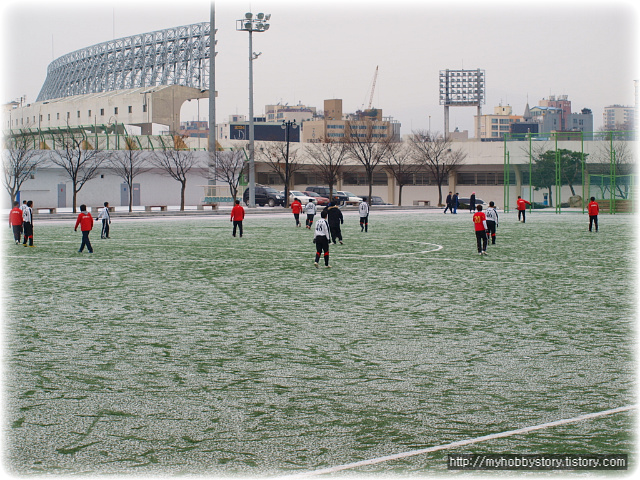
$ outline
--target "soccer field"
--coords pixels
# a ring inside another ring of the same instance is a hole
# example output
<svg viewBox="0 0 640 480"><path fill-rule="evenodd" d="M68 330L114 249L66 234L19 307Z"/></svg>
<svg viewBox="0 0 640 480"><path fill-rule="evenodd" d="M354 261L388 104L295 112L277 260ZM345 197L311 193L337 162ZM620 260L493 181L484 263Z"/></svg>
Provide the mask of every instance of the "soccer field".
<svg viewBox="0 0 640 480"><path fill-rule="evenodd" d="M635 227L632 215L601 215L599 233L587 232L588 216L575 213L528 215L526 224L518 223L515 213L501 214L496 245L489 245L487 257L477 255L470 213L372 210L368 233L360 233L357 213L345 213L344 245L330 245L332 269L313 268L315 251L310 230L294 227L293 215L248 215L243 238L232 238L229 217L209 215L161 219L113 219L110 239L101 241L98 227L91 234L95 254L77 254L81 234L73 232L74 220L35 223L35 248L14 247L9 230L4 231L4 353L5 468L15 473L110 473L268 476L300 473L517 429L635 404ZM447 474L446 456L453 453L628 453L634 461L634 410L346 471L353 474Z"/></svg>

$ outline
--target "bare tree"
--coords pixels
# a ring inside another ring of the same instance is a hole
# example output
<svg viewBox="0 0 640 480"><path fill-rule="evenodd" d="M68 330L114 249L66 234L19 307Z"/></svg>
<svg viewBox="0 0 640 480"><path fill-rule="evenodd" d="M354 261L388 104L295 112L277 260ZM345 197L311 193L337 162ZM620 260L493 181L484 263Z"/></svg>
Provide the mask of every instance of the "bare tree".
<svg viewBox="0 0 640 480"><path fill-rule="evenodd" d="M133 186L135 178L139 175L148 172L150 168L145 160L143 156L143 152L137 148L131 137L126 137L126 149L122 151L113 152L108 159L108 163L116 175L123 179L124 183L128 185L129 199L129 212L132 212L133 194Z"/></svg>
<svg viewBox="0 0 640 480"><path fill-rule="evenodd" d="M287 142L261 142L255 152L256 158L264 162L274 172L279 176L285 187L285 207L289 206L289 197L288 193L294 174L305 166L298 160L298 150L291 151L287 154Z"/></svg>
<svg viewBox="0 0 640 480"><path fill-rule="evenodd" d="M387 169L392 175L399 187L398 201L398 205L402 206L402 191L404 186L413 183L414 175L421 169L421 165L415 161L410 148L405 144L401 142L389 142L387 146L389 151L384 159L384 163Z"/></svg>
<svg viewBox="0 0 640 480"><path fill-rule="evenodd" d="M426 168L434 178L438 187L439 198L438 205L442 206L442 185L447 181L450 173L463 163L467 155L460 150L452 150L452 140L445 138L437 133L433 133L423 130L413 131L409 139L409 143L412 150L414 159Z"/></svg>
<svg viewBox="0 0 640 480"><path fill-rule="evenodd" d="M598 146L592 157L594 162L589 164L588 169L588 173L607 176L624 177L634 173L637 162L633 149L630 145L630 142L618 139L609 137L606 142L598 142ZM618 197L625 199L628 198L631 191L631 182L628 178L616 178L614 182ZM611 177L606 184L600 186L603 198L605 197L606 191L611 185Z"/></svg>
<svg viewBox="0 0 640 480"><path fill-rule="evenodd" d="M89 141L84 131L68 128L53 135L54 143L54 149L50 155L50 161L64 170L71 181L72 185L73 200L72 204L74 214L77 210L77 195L88 181L96 177L98 173L98 169L102 166L106 159L104 152L99 149L99 145L92 145Z"/></svg>
<svg viewBox="0 0 640 480"><path fill-rule="evenodd" d="M306 146L306 151L320 178L323 183L328 185L331 197L333 196L334 186L338 184L339 177L346 162L348 152L345 143L336 141L331 139L323 139L318 143L311 143Z"/></svg>
<svg viewBox="0 0 640 480"><path fill-rule="evenodd" d="M215 159L214 175L215 179L225 182L229 186L231 195L235 201L238 196L239 183L242 171L245 165L245 154L243 149L239 149L228 151L217 151L213 152Z"/></svg>
<svg viewBox="0 0 640 480"><path fill-rule="evenodd" d="M195 168L204 168L194 151L188 149L183 140L184 137L179 134L174 134L172 143L167 144L161 137L157 137L162 148L149 158L151 164L162 170L163 174L168 176L179 182L181 186L180 201L180 211L184 211L186 186L189 172Z"/></svg>
<svg viewBox="0 0 640 480"><path fill-rule="evenodd" d="M43 152L33 148L33 137L21 131L17 132L12 130L9 135L5 137L2 155L3 165L3 184L10 196L11 206L16 199L17 193L21 190L23 183L31 177L39 166L46 161L47 157Z"/></svg>
<svg viewBox="0 0 640 480"><path fill-rule="evenodd" d="M391 142L382 140L374 135L371 123L363 124L359 121L356 128L350 122L346 130L349 132L358 132L356 133L349 133L344 137L349 158L359 163L364 167L369 189L368 198L370 199L372 195L373 183L373 175L375 170L382 165L388 152L388 146ZM364 126L365 128L359 128Z"/></svg>

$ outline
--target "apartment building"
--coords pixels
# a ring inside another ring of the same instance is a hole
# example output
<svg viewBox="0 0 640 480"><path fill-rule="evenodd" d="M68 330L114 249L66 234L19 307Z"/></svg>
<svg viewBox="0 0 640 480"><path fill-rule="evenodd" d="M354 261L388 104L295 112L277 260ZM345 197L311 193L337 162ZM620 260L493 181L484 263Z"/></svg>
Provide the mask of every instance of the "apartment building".
<svg viewBox="0 0 640 480"><path fill-rule="evenodd" d="M605 130L618 131L634 131L636 122L635 107L616 105L612 105L604 108L603 117L603 127Z"/></svg>
<svg viewBox="0 0 640 480"><path fill-rule="evenodd" d="M524 116L513 115L512 106L508 105L500 105L493 108L495 113L486 115L476 115L474 118L475 130L478 134L480 139L499 140L504 138L504 135L510 133L512 124L516 123L523 122Z"/></svg>
<svg viewBox="0 0 640 480"><path fill-rule="evenodd" d="M372 109L344 115L341 99L330 99L324 101L324 118L317 118L304 122L302 132L302 143L323 142L329 140L341 142L353 137L370 138L376 141L383 141L389 139L400 139L400 123L390 118L383 118L381 109Z"/></svg>

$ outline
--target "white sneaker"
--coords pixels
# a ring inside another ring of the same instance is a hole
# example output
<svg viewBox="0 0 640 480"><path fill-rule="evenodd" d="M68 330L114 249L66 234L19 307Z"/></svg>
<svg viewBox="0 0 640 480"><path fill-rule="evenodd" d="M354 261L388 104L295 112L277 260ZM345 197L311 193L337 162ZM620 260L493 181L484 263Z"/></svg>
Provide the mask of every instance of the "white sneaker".
<svg viewBox="0 0 640 480"><path fill-rule="evenodd" d="M325 268L332 268L331 265L326 265Z"/></svg>
<svg viewBox="0 0 640 480"><path fill-rule="evenodd" d="M319 265L318 266L318 262L314 262L314 265L317 269Z"/></svg>

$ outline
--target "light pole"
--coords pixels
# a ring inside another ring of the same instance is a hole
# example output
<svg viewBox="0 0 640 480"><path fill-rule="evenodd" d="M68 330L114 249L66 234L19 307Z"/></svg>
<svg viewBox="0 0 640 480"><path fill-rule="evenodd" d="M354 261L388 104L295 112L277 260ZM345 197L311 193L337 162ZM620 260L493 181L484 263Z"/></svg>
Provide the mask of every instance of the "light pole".
<svg viewBox="0 0 640 480"><path fill-rule="evenodd" d="M252 48L252 32L263 32L269 29L269 23L264 23L269 21L271 14L258 13L255 17L252 13L246 13L244 19L236 21L236 31L247 31L249 34L249 207L255 207L255 172L254 149L254 126L253 103L253 62L261 53L255 54Z"/></svg>
<svg viewBox="0 0 640 480"><path fill-rule="evenodd" d="M285 187L284 191L285 197L285 207L289 206L289 185L290 181L289 162L289 154L290 132L290 128L296 129L298 125L296 124L295 120L292 122L283 120L281 128L285 130L286 151L285 160Z"/></svg>

